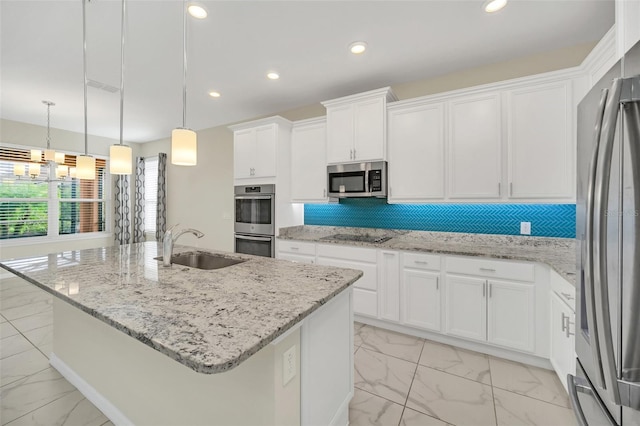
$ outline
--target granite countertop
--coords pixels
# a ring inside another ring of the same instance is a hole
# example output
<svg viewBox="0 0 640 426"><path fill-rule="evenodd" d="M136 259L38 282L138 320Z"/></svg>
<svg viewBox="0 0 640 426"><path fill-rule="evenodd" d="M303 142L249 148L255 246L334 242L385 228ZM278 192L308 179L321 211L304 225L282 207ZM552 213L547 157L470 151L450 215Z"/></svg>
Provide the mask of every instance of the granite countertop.
<svg viewBox="0 0 640 426"><path fill-rule="evenodd" d="M280 229L280 233L278 238L282 239L378 248L402 251L417 251L456 255L476 256L546 263L571 284L575 286L576 280L576 244L575 239L520 236L417 231L321 226L304 225ZM363 241L347 241L330 238L337 234L348 234L369 239L389 237L385 242L375 243Z"/></svg>
<svg viewBox="0 0 640 426"><path fill-rule="evenodd" d="M148 242L121 246L65 252L46 256L1 261L0 266L194 370L201 373L212 374L232 369L348 287L363 275L358 270L295 263L268 258L219 252L178 245L174 246L174 254L194 250L214 253L230 258L247 260L242 263L216 270L202 270L174 264L171 268L165 268L154 258L162 254L161 244Z"/></svg>

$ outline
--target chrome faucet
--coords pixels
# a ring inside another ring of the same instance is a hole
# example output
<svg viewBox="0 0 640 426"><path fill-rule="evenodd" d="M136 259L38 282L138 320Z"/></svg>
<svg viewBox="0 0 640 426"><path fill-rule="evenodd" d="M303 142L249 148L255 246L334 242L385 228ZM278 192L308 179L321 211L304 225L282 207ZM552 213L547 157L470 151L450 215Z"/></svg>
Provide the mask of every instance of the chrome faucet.
<svg viewBox="0 0 640 426"><path fill-rule="evenodd" d="M178 223L167 230L164 235L163 240L163 267L170 267L173 250L173 246L176 240L182 235L186 233L191 233L198 238L202 238L204 235L203 233L197 230L191 228L183 229L179 231L174 235L174 230L178 225Z"/></svg>

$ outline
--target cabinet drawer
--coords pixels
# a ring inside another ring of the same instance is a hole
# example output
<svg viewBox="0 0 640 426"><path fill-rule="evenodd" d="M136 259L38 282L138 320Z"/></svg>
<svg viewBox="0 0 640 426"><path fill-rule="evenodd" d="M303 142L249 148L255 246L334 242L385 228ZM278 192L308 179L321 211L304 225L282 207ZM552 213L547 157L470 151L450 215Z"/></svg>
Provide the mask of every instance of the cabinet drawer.
<svg viewBox="0 0 640 426"><path fill-rule="evenodd" d="M294 262L310 264L315 264L315 256L304 255L300 255L293 253L282 252L278 252L278 259L286 260Z"/></svg>
<svg viewBox="0 0 640 426"><path fill-rule="evenodd" d="M441 265L441 257L437 255L426 254L418 253L403 253L403 260L402 264L403 268L408 268L428 270L440 271Z"/></svg>
<svg viewBox="0 0 640 426"><path fill-rule="evenodd" d="M557 273L552 270L550 276L550 287L553 292L575 312L575 305L576 291L575 287L568 282Z"/></svg>
<svg viewBox="0 0 640 426"><path fill-rule="evenodd" d="M376 249L372 249L359 247L352 247L336 245L326 245L319 244L317 247L317 252L318 256L357 261L373 263L377 263L377 256Z"/></svg>
<svg viewBox="0 0 640 426"><path fill-rule="evenodd" d="M353 305L354 313L373 317L377 317L378 299L376 292L353 288Z"/></svg>
<svg viewBox="0 0 640 426"><path fill-rule="evenodd" d="M315 256L316 250L315 243L304 242L287 240L278 240L278 248L279 252L286 252L295 254Z"/></svg>
<svg viewBox="0 0 640 426"><path fill-rule="evenodd" d="M534 281L534 265L530 263L523 263L517 262L492 260L481 258L476 259L472 258L446 257L446 271L449 272L469 275L482 276L493 278L511 279L521 281Z"/></svg>

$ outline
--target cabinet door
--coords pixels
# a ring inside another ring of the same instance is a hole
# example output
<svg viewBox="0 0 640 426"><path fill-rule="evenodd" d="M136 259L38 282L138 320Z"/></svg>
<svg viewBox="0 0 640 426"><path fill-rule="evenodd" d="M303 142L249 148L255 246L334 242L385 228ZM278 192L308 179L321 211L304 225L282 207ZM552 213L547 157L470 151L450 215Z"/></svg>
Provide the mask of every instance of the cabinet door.
<svg viewBox="0 0 640 426"><path fill-rule="evenodd" d="M488 341L495 344L524 351L533 352L534 348L535 327L534 302L534 285L488 280Z"/></svg>
<svg viewBox="0 0 640 426"><path fill-rule="evenodd" d="M467 98L451 101L449 107L450 114L449 151L449 189L448 194L450 198L469 198L473 199L500 198L501 166L501 123L499 94L490 94L479 97Z"/></svg>
<svg viewBox="0 0 640 426"><path fill-rule="evenodd" d="M390 251L378 251L378 285L379 317L382 319L397 322L400 320L400 299L399 266L399 253Z"/></svg>
<svg viewBox="0 0 640 426"><path fill-rule="evenodd" d="M317 123L309 126L294 127L292 131L291 166L291 197L293 202L316 201L326 200L327 169L326 164L326 123Z"/></svg>
<svg viewBox="0 0 640 426"><path fill-rule="evenodd" d="M408 201L412 202L444 198L444 108L442 103L439 103L390 111L388 118L389 134L389 180L390 192L389 201Z"/></svg>
<svg viewBox="0 0 640 426"><path fill-rule="evenodd" d="M259 127L255 130L256 134L254 169L254 173L253 177L271 177L276 176L276 164L277 142L278 135L277 132L277 125L273 124L267 126Z"/></svg>
<svg viewBox="0 0 640 426"><path fill-rule="evenodd" d="M435 273L409 269L404 269L402 278L403 320L405 324L433 331L441 331L441 302L439 280L439 274Z"/></svg>
<svg viewBox="0 0 640 426"><path fill-rule="evenodd" d="M345 106L332 107L327 109L327 159L328 163L336 163L353 161L352 155L353 151L354 128L353 109L353 105L343 105Z"/></svg>
<svg viewBox="0 0 640 426"><path fill-rule="evenodd" d="M353 160L358 162L365 161L373 161L384 160L385 152L385 128L386 112L384 99L380 98L360 102L354 105L354 151Z"/></svg>
<svg viewBox="0 0 640 426"><path fill-rule="evenodd" d="M553 292L551 292L550 301L550 311L551 315L550 322L551 330L550 361L553 367L564 386L567 390L567 385L566 380L567 374L575 374L575 355L574 351L575 313ZM569 328L567 332L567 325Z"/></svg>
<svg viewBox="0 0 640 426"><path fill-rule="evenodd" d="M247 129L234 132L234 178L247 178L252 177L252 171L255 155L255 137L256 139L255 129Z"/></svg>
<svg viewBox="0 0 640 426"><path fill-rule="evenodd" d="M487 314L486 291L486 280L482 279L458 276L446 274L446 330L448 334L484 341L486 340L486 318Z"/></svg>
<svg viewBox="0 0 640 426"><path fill-rule="evenodd" d="M572 118L570 81L556 83L510 91L507 96L508 138L508 153L509 197L518 199L537 198L575 198L574 189L574 152L572 140Z"/></svg>

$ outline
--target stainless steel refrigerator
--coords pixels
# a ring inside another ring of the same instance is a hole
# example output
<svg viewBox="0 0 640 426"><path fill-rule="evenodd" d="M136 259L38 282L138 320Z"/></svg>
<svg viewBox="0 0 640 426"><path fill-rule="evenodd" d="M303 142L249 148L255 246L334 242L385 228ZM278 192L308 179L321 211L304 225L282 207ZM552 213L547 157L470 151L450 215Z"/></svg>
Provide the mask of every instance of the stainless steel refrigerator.
<svg viewBox="0 0 640 426"><path fill-rule="evenodd" d="M576 236L578 241L578 264L576 338L576 377L569 375L567 379L573 408L580 425L640 425L640 72L640 43L638 43L596 84L578 106L578 122Z"/></svg>

